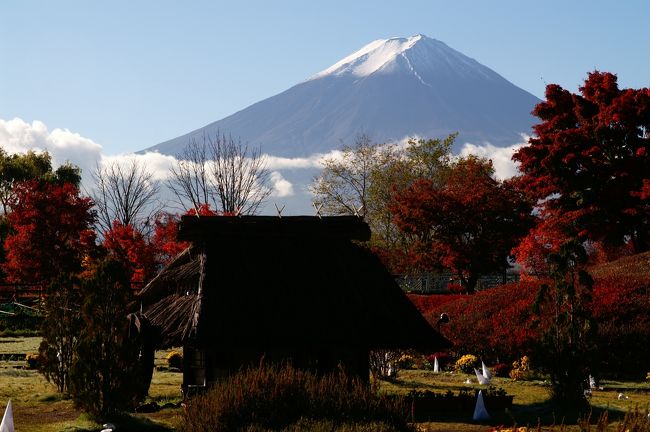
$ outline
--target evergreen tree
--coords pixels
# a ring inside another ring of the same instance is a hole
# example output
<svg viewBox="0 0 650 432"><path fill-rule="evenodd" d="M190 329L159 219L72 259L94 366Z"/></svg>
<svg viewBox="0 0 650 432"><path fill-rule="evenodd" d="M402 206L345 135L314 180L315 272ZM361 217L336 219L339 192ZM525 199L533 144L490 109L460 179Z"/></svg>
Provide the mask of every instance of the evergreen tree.
<svg viewBox="0 0 650 432"><path fill-rule="evenodd" d="M81 297L78 279L61 275L49 287L44 303L45 315L41 330L43 339L39 347L40 363L40 371L48 381L52 382L56 385L59 392L64 393L68 392L70 381L69 373L74 360L82 324L80 309L81 303Z"/></svg>
<svg viewBox="0 0 650 432"><path fill-rule="evenodd" d="M138 346L134 340L128 337L128 325L126 309L131 293L128 273L122 264L109 258L99 263L93 275L82 283L83 305L81 311L83 325L77 350L77 355L71 371L71 391L76 405L95 417L102 418L123 410L133 409L139 401L137 396L139 387Z"/></svg>
<svg viewBox="0 0 650 432"><path fill-rule="evenodd" d="M596 325L588 306L591 301L593 279L583 268L587 260L587 255L583 246L575 239L561 246L558 253L549 255L549 264L554 286L543 285L534 304L534 311L547 322L540 323L544 330L542 338L537 347L539 351L535 358L541 369L550 375L552 398L566 412L576 414L585 414L588 407L584 392L590 364L596 363L595 350Z"/></svg>

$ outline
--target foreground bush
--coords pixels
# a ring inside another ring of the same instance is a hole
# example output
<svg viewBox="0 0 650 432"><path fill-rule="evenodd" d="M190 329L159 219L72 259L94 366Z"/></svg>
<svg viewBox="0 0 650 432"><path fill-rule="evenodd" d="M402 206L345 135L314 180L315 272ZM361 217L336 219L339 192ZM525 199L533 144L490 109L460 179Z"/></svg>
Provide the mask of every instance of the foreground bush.
<svg viewBox="0 0 650 432"><path fill-rule="evenodd" d="M290 366L280 367L262 365L258 368L242 371L215 385L207 394L191 399L179 426L179 431L212 431L321 430L361 431L369 430L370 423L375 423L372 430L397 431L412 431L406 422L403 401L378 394L376 390L361 381L350 378L340 371L320 378L312 373L298 370ZM306 430L301 425L313 425Z"/></svg>

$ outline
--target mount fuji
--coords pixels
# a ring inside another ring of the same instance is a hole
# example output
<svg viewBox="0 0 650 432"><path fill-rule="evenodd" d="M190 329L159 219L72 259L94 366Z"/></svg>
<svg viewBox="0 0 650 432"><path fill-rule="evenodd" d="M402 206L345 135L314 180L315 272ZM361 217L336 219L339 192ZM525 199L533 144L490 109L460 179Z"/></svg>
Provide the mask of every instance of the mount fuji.
<svg viewBox="0 0 650 432"><path fill-rule="evenodd" d="M465 143L483 144L488 142L496 146L507 146L521 141L521 133L530 133L535 120L530 113L540 99L509 82L494 71L437 40L420 35L411 37L376 40L321 72L281 93L261 101L218 121L144 150L173 155L180 154L191 139L214 135L218 131L237 137L255 147L260 146L263 153L288 158L305 157L339 148L342 143L351 144L359 133L365 133L375 142L395 141L411 136L441 139L454 132L460 132L456 142L456 151Z"/></svg>

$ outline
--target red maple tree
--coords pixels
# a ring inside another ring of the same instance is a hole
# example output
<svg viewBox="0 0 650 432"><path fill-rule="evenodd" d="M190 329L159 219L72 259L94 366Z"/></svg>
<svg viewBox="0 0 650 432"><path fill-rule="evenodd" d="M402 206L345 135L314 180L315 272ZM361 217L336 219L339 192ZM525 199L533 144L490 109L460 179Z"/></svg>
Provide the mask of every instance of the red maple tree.
<svg viewBox="0 0 650 432"><path fill-rule="evenodd" d="M130 274L132 284L140 285L146 283L155 276L158 267L154 245L147 240L144 235L129 224L125 225L118 221L114 221L111 230L107 231L104 235L103 245L111 256L123 264Z"/></svg>
<svg viewBox="0 0 650 432"><path fill-rule="evenodd" d="M616 75L596 71L589 74L578 94L572 93L555 84L546 87L546 100L538 104L533 112L542 122L534 126L535 136L529 140L529 145L520 149L512 158L520 163L522 188L535 200L540 200L540 206L549 212L563 215L553 221L560 223L553 228L562 232L564 237L601 242L606 246L621 244L629 239L636 253L650 248L650 212L647 181L650 171L650 90L646 88L638 89L619 89Z"/></svg>
<svg viewBox="0 0 650 432"><path fill-rule="evenodd" d="M175 257L190 245L188 242L177 241L178 226L180 219L178 216L170 213L160 213L155 220L155 229L152 241L157 255L157 261L162 264L165 265L172 261Z"/></svg>
<svg viewBox="0 0 650 432"><path fill-rule="evenodd" d="M492 162L472 157L454 163L441 187L423 178L394 196L396 203L391 209L398 228L417 236L412 255L419 264L436 265L436 260L456 273L467 292L473 292L480 275L502 271L508 266L507 258L511 249L526 232L530 222L530 205L510 182L499 182L493 178Z"/></svg>
<svg viewBox="0 0 650 432"><path fill-rule="evenodd" d="M95 235L91 228L94 221L94 215L91 210L93 204L91 199L80 195L78 188L71 183L59 184L35 180L31 180L16 184L13 188L10 205L13 210L7 215L12 231L5 240L6 261L1 265L7 276L7 281L13 283L49 283L59 274L73 274L81 271L82 259L95 247Z"/></svg>

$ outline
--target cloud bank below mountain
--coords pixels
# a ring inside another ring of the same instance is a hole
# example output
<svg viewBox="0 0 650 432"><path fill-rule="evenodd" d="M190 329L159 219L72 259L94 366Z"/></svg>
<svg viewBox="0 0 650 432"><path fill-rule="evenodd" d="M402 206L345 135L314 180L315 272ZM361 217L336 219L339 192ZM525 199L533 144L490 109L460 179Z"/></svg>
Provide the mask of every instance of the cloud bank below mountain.
<svg viewBox="0 0 650 432"><path fill-rule="evenodd" d="M176 161L176 157L154 152L107 155L102 145L90 139L68 129L57 128L50 130L43 122L36 120L30 123L18 118L8 120L0 119L0 147L9 154L31 151L48 151L52 157L54 168L69 161L82 169L83 183L87 191L92 188L91 174L98 165L103 166L113 163L126 163L136 159L142 162L153 175L154 179L163 183L169 178L171 168ZM327 153L320 153L305 157L290 158L267 155L267 167L271 171L270 178L273 191L271 198L276 200L289 199L295 202L304 201L299 208L308 210L311 197L307 190L309 179L321 170L323 160L340 158L342 154L338 149ZM495 176L499 179L506 179L518 174L517 166L512 160L512 154L526 144L528 136L522 135L522 142L506 147L499 147L488 143L480 145L465 142L460 151L460 156L474 155L492 160L495 168Z"/></svg>

